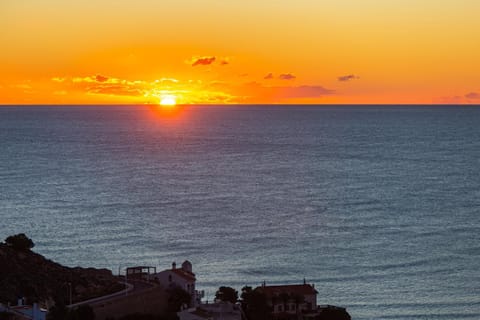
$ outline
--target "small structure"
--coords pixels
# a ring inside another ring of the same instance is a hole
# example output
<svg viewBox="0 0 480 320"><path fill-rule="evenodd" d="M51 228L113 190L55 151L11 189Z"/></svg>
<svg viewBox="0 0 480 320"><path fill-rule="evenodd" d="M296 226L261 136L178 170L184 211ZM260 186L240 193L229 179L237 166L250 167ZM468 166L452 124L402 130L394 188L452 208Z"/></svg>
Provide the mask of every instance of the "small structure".
<svg viewBox="0 0 480 320"><path fill-rule="evenodd" d="M336 314L335 319L351 319L345 308L329 305L317 305L317 296L318 292L315 288L314 284L309 284L304 280L303 284L293 285L284 285L268 286L264 283L255 289L260 291L265 294L267 301L267 305L270 307L273 319L316 319L324 314Z"/></svg>
<svg viewBox="0 0 480 320"><path fill-rule="evenodd" d="M197 291L195 288L196 277L192 270L192 264L187 260L182 263L181 268L177 268L175 262L172 263L172 268L164 270L160 272L154 274L149 278L155 280L168 289L168 288L179 287L189 293L191 297L191 299L189 307L194 307L201 303L199 302L203 296L203 292Z"/></svg>
<svg viewBox="0 0 480 320"><path fill-rule="evenodd" d="M126 275L127 279L136 280L148 280L150 275L156 273L156 267L146 266L136 266L134 267L128 267L126 270ZM150 271L152 270L153 272Z"/></svg>
<svg viewBox="0 0 480 320"><path fill-rule="evenodd" d="M216 302L211 304L201 304L195 308L191 308L177 313L179 320L242 320L242 315L240 306L236 304L232 304L231 302Z"/></svg>

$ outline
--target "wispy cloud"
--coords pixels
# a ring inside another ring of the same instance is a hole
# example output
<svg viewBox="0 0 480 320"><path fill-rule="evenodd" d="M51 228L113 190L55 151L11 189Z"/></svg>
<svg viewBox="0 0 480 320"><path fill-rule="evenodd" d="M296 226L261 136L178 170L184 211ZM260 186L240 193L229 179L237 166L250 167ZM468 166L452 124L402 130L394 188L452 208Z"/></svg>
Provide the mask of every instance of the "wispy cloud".
<svg viewBox="0 0 480 320"><path fill-rule="evenodd" d="M470 92L466 94L465 93L465 98L472 100L480 100L480 93L474 92Z"/></svg>
<svg viewBox="0 0 480 320"><path fill-rule="evenodd" d="M290 73L284 73L286 74L281 74L279 75L279 79L284 80L292 80L296 78L296 76Z"/></svg>
<svg viewBox="0 0 480 320"><path fill-rule="evenodd" d="M141 88L137 88L126 85L116 84L108 84L104 85L98 85L86 88L89 94L102 94L122 96L143 96L144 92Z"/></svg>
<svg viewBox="0 0 480 320"><path fill-rule="evenodd" d="M144 95L148 86L146 82L142 81L131 81L113 77L109 77L98 74L94 76L63 78L54 77L51 80L62 86L55 94L63 93L67 90L81 91L88 94L99 94L125 96L139 96Z"/></svg>
<svg viewBox="0 0 480 320"><path fill-rule="evenodd" d="M98 75L62 78L62 82L52 78L52 83L55 83L55 95L59 96L68 92L68 95L82 93L88 95L103 95L102 99L112 99L112 101L121 101L127 97L129 101L136 101L148 103L156 103L162 94L172 94L177 96L180 103L284 103L288 103L300 99L313 99L335 94L335 92L320 85L276 86L268 86L255 82L246 83L242 84L216 80L212 81L190 80L181 80L170 78L163 78L151 81L121 79L112 76Z"/></svg>
<svg viewBox="0 0 480 320"><path fill-rule="evenodd" d="M351 74L347 75L341 76L336 79L341 82L345 82L356 79L359 79L359 77L353 74Z"/></svg>
<svg viewBox="0 0 480 320"><path fill-rule="evenodd" d="M292 99L320 98L329 95L335 94L335 90L331 90L319 85L284 86L265 86L257 82L251 82L245 84L237 90L240 96L244 97L242 102L253 103L287 103Z"/></svg>
<svg viewBox="0 0 480 320"><path fill-rule="evenodd" d="M60 96L67 94L75 94L82 93L88 95L101 95L111 97L112 101L117 101L128 98L128 101L137 101L145 103L157 103L160 96L164 94L176 95L180 103L232 103L236 101L236 96L223 88L230 86L227 83L218 81L207 83L200 80L187 80L183 81L173 78L162 78L151 81L135 80L127 80L114 77L93 75L94 76L72 77L62 78L62 81L57 81L57 77L50 80L57 85L53 95Z"/></svg>
<svg viewBox="0 0 480 320"><path fill-rule="evenodd" d="M53 81L56 82L63 82L67 79L63 77L54 77L50 79Z"/></svg>
<svg viewBox="0 0 480 320"><path fill-rule="evenodd" d="M106 82L108 79L109 78L101 75L96 75L95 78L96 81L99 82Z"/></svg>
<svg viewBox="0 0 480 320"><path fill-rule="evenodd" d="M14 84L10 86L11 88L22 89L30 89L33 87L29 84L23 83L19 84Z"/></svg>
<svg viewBox="0 0 480 320"><path fill-rule="evenodd" d="M304 98L316 98L321 97L327 95L331 95L335 91L327 89L322 86L314 85L302 85L304 86L280 87L273 87L269 89L274 91L276 97L281 99Z"/></svg>
<svg viewBox="0 0 480 320"><path fill-rule="evenodd" d="M269 80L274 78L273 73L269 73L263 77L265 78L263 79Z"/></svg>
<svg viewBox="0 0 480 320"><path fill-rule="evenodd" d="M215 63L216 57L214 56L205 56L203 57L193 57L190 62L192 66L211 65L214 61Z"/></svg>
<svg viewBox="0 0 480 320"><path fill-rule="evenodd" d="M461 95L443 96L439 98L434 99L434 103L455 104L475 104L480 102L480 93L478 92L468 92L467 94Z"/></svg>

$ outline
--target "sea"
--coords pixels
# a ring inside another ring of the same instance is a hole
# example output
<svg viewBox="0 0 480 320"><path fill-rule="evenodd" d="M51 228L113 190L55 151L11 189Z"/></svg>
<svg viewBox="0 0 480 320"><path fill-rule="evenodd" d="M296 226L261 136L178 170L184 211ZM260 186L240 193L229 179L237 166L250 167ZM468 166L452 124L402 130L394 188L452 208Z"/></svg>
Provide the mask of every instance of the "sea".
<svg viewBox="0 0 480 320"><path fill-rule="evenodd" d="M68 266L108 268L115 274L129 266L144 265L163 270L189 259L197 276L197 289L205 291L206 299L212 300L218 286L232 286L240 292L243 286L312 283L318 292L318 304L344 306L355 320L378 319L480 319L480 107L476 106L188 106L167 110L152 106L0 106L0 240L17 233L26 233L35 243L34 250L47 258Z"/></svg>

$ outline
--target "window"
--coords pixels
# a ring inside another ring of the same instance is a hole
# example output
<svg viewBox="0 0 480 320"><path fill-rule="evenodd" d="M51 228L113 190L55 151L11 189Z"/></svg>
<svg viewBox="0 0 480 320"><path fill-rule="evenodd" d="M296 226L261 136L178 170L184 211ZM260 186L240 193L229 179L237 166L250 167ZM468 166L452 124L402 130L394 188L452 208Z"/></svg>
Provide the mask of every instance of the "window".
<svg viewBox="0 0 480 320"><path fill-rule="evenodd" d="M287 303L285 306L285 311L289 311L289 306Z"/></svg>
<svg viewBox="0 0 480 320"><path fill-rule="evenodd" d="M172 282L172 277L170 274L168 277L168 281L171 282Z"/></svg>
<svg viewBox="0 0 480 320"><path fill-rule="evenodd" d="M282 305L279 305L278 307L278 311L281 312L283 311Z"/></svg>

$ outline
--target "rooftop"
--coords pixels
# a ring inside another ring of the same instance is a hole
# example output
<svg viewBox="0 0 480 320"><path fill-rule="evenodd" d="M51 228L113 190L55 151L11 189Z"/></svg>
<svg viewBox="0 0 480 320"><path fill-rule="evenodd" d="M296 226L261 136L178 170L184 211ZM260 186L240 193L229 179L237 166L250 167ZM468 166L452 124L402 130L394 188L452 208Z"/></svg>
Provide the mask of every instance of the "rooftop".
<svg viewBox="0 0 480 320"><path fill-rule="evenodd" d="M177 269L172 269L168 270L182 277L187 280L194 281L196 281L196 278L194 273L187 271L183 269L179 269L175 268Z"/></svg>
<svg viewBox="0 0 480 320"><path fill-rule="evenodd" d="M308 284L301 284L299 285L286 285L268 286L264 286L260 287L267 296L279 295L279 294L283 293L294 294L307 295L318 294L318 293L312 285Z"/></svg>

